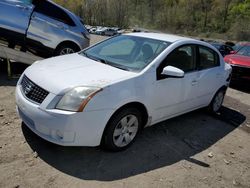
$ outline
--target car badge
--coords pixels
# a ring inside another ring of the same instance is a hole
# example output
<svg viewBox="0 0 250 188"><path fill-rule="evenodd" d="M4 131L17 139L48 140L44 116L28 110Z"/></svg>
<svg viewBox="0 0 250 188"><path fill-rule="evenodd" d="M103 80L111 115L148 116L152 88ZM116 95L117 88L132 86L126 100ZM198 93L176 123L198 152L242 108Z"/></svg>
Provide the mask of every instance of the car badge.
<svg viewBox="0 0 250 188"><path fill-rule="evenodd" d="M24 88L24 91L25 95L28 95L31 91L33 88L31 85L28 85L28 86Z"/></svg>

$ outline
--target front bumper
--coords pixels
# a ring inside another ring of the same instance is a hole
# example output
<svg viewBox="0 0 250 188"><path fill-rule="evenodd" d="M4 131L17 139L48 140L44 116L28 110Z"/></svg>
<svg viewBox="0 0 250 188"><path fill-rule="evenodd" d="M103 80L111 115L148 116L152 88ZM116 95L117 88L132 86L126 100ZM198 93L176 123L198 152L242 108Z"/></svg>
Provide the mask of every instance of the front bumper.
<svg viewBox="0 0 250 188"><path fill-rule="evenodd" d="M104 129L110 117L113 112L112 110L106 110L78 112L70 112L54 109L51 110L43 109L43 104L40 106L31 102L24 97L22 93L19 84L16 89L16 99L17 111L19 115L22 120L26 125L30 129L36 134L44 139L48 141L59 145L68 146L96 146L100 145L101 140ZM49 98L54 96L48 96Z"/></svg>

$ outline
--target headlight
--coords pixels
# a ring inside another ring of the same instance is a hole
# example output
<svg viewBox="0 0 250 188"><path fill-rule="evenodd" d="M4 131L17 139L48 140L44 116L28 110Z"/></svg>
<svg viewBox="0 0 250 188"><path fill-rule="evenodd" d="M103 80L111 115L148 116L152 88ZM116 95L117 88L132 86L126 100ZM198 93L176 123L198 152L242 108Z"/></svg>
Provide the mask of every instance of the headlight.
<svg viewBox="0 0 250 188"><path fill-rule="evenodd" d="M79 112L83 111L84 108L91 99L95 94L102 90L101 88L93 87L76 87L68 92L63 96L59 102L56 107L58 109L70 111Z"/></svg>
<svg viewBox="0 0 250 188"><path fill-rule="evenodd" d="M233 61L230 59L229 59L225 62L231 65L233 64Z"/></svg>

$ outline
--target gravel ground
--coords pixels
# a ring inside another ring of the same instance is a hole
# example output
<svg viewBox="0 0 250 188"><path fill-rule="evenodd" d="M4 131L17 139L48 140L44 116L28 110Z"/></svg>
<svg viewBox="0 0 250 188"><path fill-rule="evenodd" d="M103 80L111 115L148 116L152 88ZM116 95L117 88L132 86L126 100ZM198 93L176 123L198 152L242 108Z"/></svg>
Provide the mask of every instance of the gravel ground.
<svg viewBox="0 0 250 188"><path fill-rule="evenodd" d="M17 116L15 109L15 88L16 80L7 80L5 71L6 65L0 62L0 187L115 187L141 187L145 188L162 187L250 187L250 149L249 145L250 139L250 92L244 88L229 89L221 113L217 116L211 116L203 110L198 110L145 129L139 136L134 145L125 151L117 153L104 152L98 148L74 147L63 147L48 143L35 135L25 127ZM92 43L102 40L103 37L92 36Z"/></svg>

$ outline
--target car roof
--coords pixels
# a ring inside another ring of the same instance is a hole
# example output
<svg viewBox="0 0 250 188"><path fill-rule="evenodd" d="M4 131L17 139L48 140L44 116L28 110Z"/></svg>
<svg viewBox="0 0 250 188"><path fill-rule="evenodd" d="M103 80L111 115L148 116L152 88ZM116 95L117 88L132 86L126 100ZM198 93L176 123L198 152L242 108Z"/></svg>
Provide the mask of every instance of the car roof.
<svg viewBox="0 0 250 188"><path fill-rule="evenodd" d="M209 44L216 45L225 45L225 44L218 42L208 42Z"/></svg>
<svg viewBox="0 0 250 188"><path fill-rule="evenodd" d="M250 42L239 42L235 45L249 46L250 44Z"/></svg>
<svg viewBox="0 0 250 188"><path fill-rule="evenodd" d="M232 46L222 43L218 42L207 42L210 44L214 46L222 46L231 47L232 49Z"/></svg>
<svg viewBox="0 0 250 188"><path fill-rule="evenodd" d="M158 33L142 32L137 32L133 33L129 33L125 35L134 36L148 38L159 40L160 40L173 43L174 42L181 40L192 40L196 41L195 39L184 37L176 35L168 34Z"/></svg>

